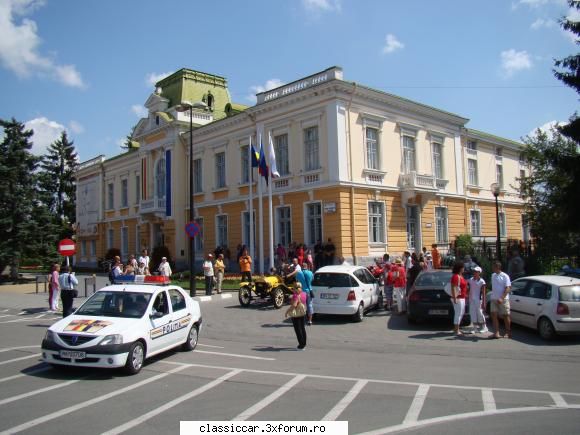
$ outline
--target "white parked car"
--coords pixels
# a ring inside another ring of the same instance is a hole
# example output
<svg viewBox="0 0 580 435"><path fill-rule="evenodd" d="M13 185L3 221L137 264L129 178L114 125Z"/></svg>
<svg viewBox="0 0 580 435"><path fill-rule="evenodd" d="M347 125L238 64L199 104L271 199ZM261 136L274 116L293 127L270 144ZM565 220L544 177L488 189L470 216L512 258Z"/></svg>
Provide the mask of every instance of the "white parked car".
<svg viewBox="0 0 580 435"><path fill-rule="evenodd" d="M550 275L548 276L533 276L523 277L513 281L510 298L510 306L512 322L538 330L541 337L545 339L551 339L557 334L580 334L580 279L571 277Z"/></svg>
<svg viewBox="0 0 580 435"><path fill-rule="evenodd" d="M381 292L378 282L365 267L340 265L338 266L326 266L318 269L314 275L312 287L314 314L321 314L351 315L355 321L362 321L365 311L378 306L381 298Z"/></svg>
<svg viewBox="0 0 580 435"><path fill-rule="evenodd" d="M54 365L111 368L124 367L129 374L135 374L140 371L145 359L178 346L186 350L192 350L196 347L202 323L200 307L181 287L170 285L167 277L138 277L133 278L141 282L127 281L108 286L98 291L89 298L71 315L57 322L49 328L42 343L42 357L45 362ZM130 278L121 276L121 281Z"/></svg>

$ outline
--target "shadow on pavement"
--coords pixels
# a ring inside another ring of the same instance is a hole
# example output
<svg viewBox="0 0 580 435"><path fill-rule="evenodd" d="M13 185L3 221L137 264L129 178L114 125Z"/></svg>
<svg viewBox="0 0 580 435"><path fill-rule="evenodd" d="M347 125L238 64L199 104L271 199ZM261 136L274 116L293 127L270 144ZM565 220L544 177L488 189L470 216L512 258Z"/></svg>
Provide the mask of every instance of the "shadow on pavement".
<svg viewBox="0 0 580 435"><path fill-rule="evenodd" d="M296 347L282 347L266 346L262 346L260 347L256 347L252 348L252 350L262 352L273 352L292 351L297 351Z"/></svg>

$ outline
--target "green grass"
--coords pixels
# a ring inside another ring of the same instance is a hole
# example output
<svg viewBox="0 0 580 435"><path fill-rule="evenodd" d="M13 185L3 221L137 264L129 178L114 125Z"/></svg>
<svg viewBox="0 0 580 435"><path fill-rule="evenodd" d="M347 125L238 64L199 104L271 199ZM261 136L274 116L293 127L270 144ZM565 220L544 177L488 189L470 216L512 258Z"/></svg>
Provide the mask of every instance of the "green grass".
<svg viewBox="0 0 580 435"><path fill-rule="evenodd" d="M222 283L222 290L233 290L237 291L239 289L239 285L240 281L238 280L224 280ZM189 290L189 280L172 280L171 283L179 286L183 288ZM205 289L205 280L197 278L196 283L196 287L197 291Z"/></svg>

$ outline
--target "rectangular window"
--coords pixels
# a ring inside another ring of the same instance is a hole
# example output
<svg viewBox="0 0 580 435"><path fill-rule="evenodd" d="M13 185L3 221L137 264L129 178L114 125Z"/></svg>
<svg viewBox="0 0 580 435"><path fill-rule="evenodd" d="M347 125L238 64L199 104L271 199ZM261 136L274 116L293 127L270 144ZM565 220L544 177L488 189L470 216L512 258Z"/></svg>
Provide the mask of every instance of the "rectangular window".
<svg viewBox="0 0 580 435"><path fill-rule="evenodd" d="M477 142L475 141L468 141L467 144L467 148L468 152L475 153L477 152Z"/></svg>
<svg viewBox="0 0 580 435"><path fill-rule="evenodd" d="M305 163L305 170L310 171L315 170L320 168L319 157L318 129L319 127L315 126L304 130L304 141Z"/></svg>
<svg viewBox="0 0 580 435"><path fill-rule="evenodd" d="M216 171L216 188L226 188L226 161L225 154L226 153L222 152L215 155Z"/></svg>
<svg viewBox="0 0 580 435"><path fill-rule="evenodd" d="M287 207L280 207L276 209L277 217L277 242L286 247L291 243L292 239L291 214L291 208L286 206Z"/></svg>
<svg viewBox="0 0 580 435"><path fill-rule="evenodd" d="M403 165L404 173L408 174L415 170L415 138L408 136L403 136Z"/></svg>
<svg viewBox="0 0 580 435"><path fill-rule="evenodd" d="M195 244L195 248L197 252L203 252L204 246L204 221L202 217L198 217L194 219L196 220L195 221L198 225L200 229L199 233L195 236L194 242Z"/></svg>
<svg viewBox="0 0 580 435"><path fill-rule="evenodd" d="M448 211L446 207L436 207L435 210L436 237L436 243L448 243Z"/></svg>
<svg viewBox="0 0 580 435"><path fill-rule="evenodd" d="M503 151L501 147L496 147L495 152L496 157L502 157L503 153Z"/></svg>
<svg viewBox="0 0 580 435"><path fill-rule="evenodd" d="M82 240L81 243L81 251L80 253L81 257L85 257L87 253L87 242L86 240Z"/></svg>
<svg viewBox="0 0 580 435"><path fill-rule="evenodd" d="M503 168L501 164L497 164L496 167L496 181L499 185L501 190L502 189L504 188L503 179Z"/></svg>
<svg viewBox="0 0 580 435"><path fill-rule="evenodd" d="M288 134L281 134L283 135L275 136L274 139L277 169L281 177L289 174L289 165L288 142Z"/></svg>
<svg viewBox="0 0 580 435"><path fill-rule="evenodd" d="M216 218L216 242L217 246L228 246L228 219L227 215L217 215Z"/></svg>
<svg viewBox="0 0 580 435"><path fill-rule="evenodd" d="M90 255L91 257L95 257L96 255L96 240L91 240L90 243Z"/></svg>
<svg viewBox="0 0 580 435"><path fill-rule="evenodd" d="M140 230L140 226L138 225L136 225L135 230L135 253L138 254L141 252L141 247Z"/></svg>
<svg viewBox="0 0 580 435"><path fill-rule="evenodd" d="M250 214L248 210L242 214L242 226L243 230L242 239L242 243L249 247L250 245ZM254 212L252 216L254 225L253 226L253 230L254 246L256 246L256 213Z"/></svg>
<svg viewBox="0 0 580 435"><path fill-rule="evenodd" d="M122 181L121 179L121 207L128 207L128 181L127 179L123 179Z"/></svg>
<svg viewBox="0 0 580 435"><path fill-rule="evenodd" d="M195 159L193 162L194 189L194 193L199 193L203 192L202 177L203 177L202 160L200 159Z"/></svg>
<svg viewBox="0 0 580 435"><path fill-rule="evenodd" d="M368 202L368 215L369 223L368 221L369 231L369 243L385 243L385 217L384 202Z"/></svg>
<svg viewBox="0 0 580 435"><path fill-rule="evenodd" d="M306 229L305 233L307 236L306 244L310 245L314 245L318 241L322 241L322 224L321 203L311 203L306 205Z"/></svg>
<svg viewBox="0 0 580 435"><path fill-rule="evenodd" d="M478 186L478 173L477 160L473 159L468 159L468 184L472 186Z"/></svg>
<svg viewBox="0 0 580 435"><path fill-rule="evenodd" d="M506 216L505 212L499 212L500 235L502 237L507 237L506 217Z"/></svg>
<svg viewBox="0 0 580 435"><path fill-rule="evenodd" d="M249 149L249 146L243 146L240 148L241 158L241 183L246 184L250 182L250 176L249 172L250 168Z"/></svg>
<svg viewBox="0 0 580 435"><path fill-rule="evenodd" d="M481 232L480 210L472 210L471 209L470 214L471 232L472 236L480 236Z"/></svg>
<svg viewBox="0 0 580 435"><path fill-rule="evenodd" d="M110 182L107 186L107 197L108 199L107 203L107 207L110 211L114 209L114 184Z"/></svg>
<svg viewBox="0 0 580 435"><path fill-rule="evenodd" d="M141 199L141 193L140 176L138 175L136 175L135 180L136 185L135 188L135 203L138 205Z"/></svg>
<svg viewBox="0 0 580 435"><path fill-rule="evenodd" d="M114 230L112 229L108 229L107 234L107 248L110 249L114 247Z"/></svg>
<svg viewBox="0 0 580 435"><path fill-rule="evenodd" d="M128 256L129 248L129 236L128 227L122 227L121 230L121 254L124 259Z"/></svg>
<svg viewBox="0 0 580 435"><path fill-rule="evenodd" d="M442 152L442 145L439 143L432 143L433 163L433 175L438 179L443 179L443 175Z"/></svg>
<svg viewBox="0 0 580 435"><path fill-rule="evenodd" d="M526 158L524 153L520 153L519 156L519 163L521 166L525 166L526 164Z"/></svg>
<svg viewBox="0 0 580 435"><path fill-rule="evenodd" d="M367 164L367 168L369 169L380 170L379 159L379 152L378 133L377 129L366 127L366 144Z"/></svg>

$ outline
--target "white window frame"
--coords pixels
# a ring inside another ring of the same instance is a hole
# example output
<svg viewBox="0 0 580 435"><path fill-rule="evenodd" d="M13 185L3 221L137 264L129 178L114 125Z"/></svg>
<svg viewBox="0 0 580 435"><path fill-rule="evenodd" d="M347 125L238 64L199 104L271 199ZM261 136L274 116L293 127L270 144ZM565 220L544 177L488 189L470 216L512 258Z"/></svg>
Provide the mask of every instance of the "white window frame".
<svg viewBox="0 0 580 435"><path fill-rule="evenodd" d="M443 154L443 149L444 149L442 140L433 140L431 144L432 146L432 158L433 176L437 179L444 179L445 177L444 163ZM437 163L436 158L437 154L439 157L439 162L440 174L437 173ZM434 152L438 148L438 153Z"/></svg>
<svg viewBox="0 0 580 435"><path fill-rule="evenodd" d="M167 183L166 164L165 156L163 155L156 161L155 166L154 178L155 180L154 195L156 199L161 199L165 198L166 194ZM163 178L161 179L160 175L163 175Z"/></svg>
<svg viewBox="0 0 580 435"><path fill-rule="evenodd" d="M276 159L276 165L279 173L281 177L290 175L290 167L289 144L289 134L286 132L275 135L273 139L275 149ZM281 143L281 138L286 137L286 143Z"/></svg>
<svg viewBox="0 0 580 435"><path fill-rule="evenodd" d="M504 189L504 188L503 165L500 163L496 163L496 175L495 173L496 182L499 185L500 189Z"/></svg>
<svg viewBox="0 0 580 435"><path fill-rule="evenodd" d="M223 247L228 246L229 228L228 229L229 223L229 218L227 214L217 214L215 217L215 242L216 246L220 246ZM221 228L220 223L220 218L225 218L225 242L221 239L220 228Z"/></svg>
<svg viewBox="0 0 580 435"><path fill-rule="evenodd" d="M115 206L114 201L114 189L114 182L111 182L107 184L107 209L110 210L114 210Z"/></svg>
<svg viewBox="0 0 580 435"><path fill-rule="evenodd" d="M87 240L82 240L81 242L81 246L80 253L81 257L86 257L87 255Z"/></svg>
<svg viewBox="0 0 580 435"><path fill-rule="evenodd" d="M420 206L415 204L409 204L405 206L405 213L406 235L407 239L406 242L408 250L412 252L420 252L422 245L422 230L421 225L422 219L422 215ZM409 212L410 208L416 210L417 218L415 224L415 235L414 233L415 241L415 247L411 246L409 238L410 233L409 228L410 221L409 220Z"/></svg>
<svg viewBox="0 0 580 435"><path fill-rule="evenodd" d="M112 228L108 228L107 231L107 249L112 249L114 246L114 229Z"/></svg>
<svg viewBox="0 0 580 435"><path fill-rule="evenodd" d="M364 130L365 158L365 165L366 169L381 171L381 162L380 139L380 135L381 129L373 125L365 125ZM374 132L375 136L374 138L369 138L369 134L370 130ZM375 148L372 151L371 148Z"/></svg>
<svg viewBox="0 0 580 435"><path fill-rule="evenodd" d="M93 239L91 240L90 241L90 257L96 257L96 250L97 240Z"/></svg>
<svg viewBox="0 0 580 435"><path fill-rule="evenodd" d="M284 205L276 206L275 209L275 241L276 245L281 244L285 247L289 246L292 241L293 228L292 227L292 207L288 203ZM290 211L288 219L287 217L287 222L289 226L289 230L290 234L288 239L284 244L281 236L280 226L282 222L281 222L279 213L280 209L284 209L286 208Z"/></svg>
<svg viewBox="0 0 580 435"><path fill-rule="evenodd" d="M311 240L310 227L309 225L310 217L308 214L309 206L316 204L320 205L320 241L324 240L323 239L324 233L324 227L323 210L322 201L310 201L304 203L303 215L304 217L304 229L305 241L308 246L314 246L318 240Z"/></svg>
<svg viewBox="0 0 580 435"><path fill-rule="evenodd" d="M478 164L478 160L476 159L469 158L467 159L468 177L468 185L471 186L479 186ZM472 161L474 165L474 171L471 171L470 165L470 161ZM472 172L474 175L475 180L473 180L472 177ZM475 181L475 185L473 182Z"/></svg>
<svg viewBox="0 0 580 435"><path fill-rule="evenodd" d="M127 178L122 178L121 181L121 208L127 208L129 205L129 183Z"/></svg>
<svg viewBox="0 0 580 435"><path fill-rule="evenodd" d="M505 211L500 210L498 213L499 222L500 230L500 237L504 237L503 238L507 237L507 216Z"/></svg>
<svg viewBox="0 0 580 435"><path fill-rule="evenodd" d="M441 206L435 206L434 210L435 222L435 242L438 244L449 244L449 211L447 207ZM443 220L438 217L438 210L444 210L445 212L444 223L444 227L440 227L439 223ZM444 232L445 238L444 240L440 239L439 234L440 236L440 229Z"/></svg>
<svg viewBox="0 0 580 435"><path fill-rule="evenodd" d="M367 203L368 227L368 243L375 246L380 245L387 245L387 236L386 223L387 219L386 212L386 205L385 201L368 200ZM381 240L373 240L372 236L373 232L372 230L374 223L371 223L371 219L376 219L379 218L379 236ZM380 205L380 214L376 213L371 214L370 206L375 204Z"/></svg>
<svg viewBox="0 0 580 435"><path fill-rule="evenodd" d="M417 136L416 132L412 132L407 130L402 130L401 135L402 166L402 172L405 174L409 174L414 171L416 171L417 165ZM412 141L413 147L411 148L407 146L408 139ZM408 157L409 152L412 152L412 159Z"/></svg>
<svg viewBox="0 0 580 435"><path fill-rule="evenodd" d="M304 171L307 172L319 170L321 168L320 161L320 129L318 125L310 125L312 126L303 127L302 132L303 145L304 153ZM316 131L316 140L307 140L307 136L306 132L310 130Z"/></svg>
<svg viewBox="0 0 580 435"><path fill-rule="evenodd" d="M470 233L472 236L479 237L481 236L481 211L478 209L470 209ZM478 215L476 220L478 226L475 230L474 232L474 214Z"/></svg>
<svg viewBox="0 0 580 435"><path fill-rule="evenodd" d="M249 220L250 210L245 210L241 212L240 223L241 221L242 239L242 244L248 246L248 250L251 245L250 242L250 228L249 224ZM256 246L256 213L253 209L252 218L253 216L254 229L253 233L254 239L254 246ZM248 221L246 223L246 215Z"/></svg>
<svg viewBox="0 0 580 435"><path fill-rule="evenodd" d="M140 174L136 174L135 177L136 188L135 189L135 204L139 204L141 200L141 178Z"/></svg>
<svg viewBox="0 0 580 435"><path fill-rule="evenodd" d="M225 151L216 152L214 156L215 162L215 189L223 189L227 187L227 178L226 173L227 175L226 162L226 154ZM222 155L223 157L223 162L219 162Z"/></svg>
<svg viewBox="0 0 580 435"><path fill-rule="evenodd" d="M240 184L250 184L250 172L249 174L250 169L251 161L249 153L249 145L241 145L240 148L241 170Z"/></svg>

